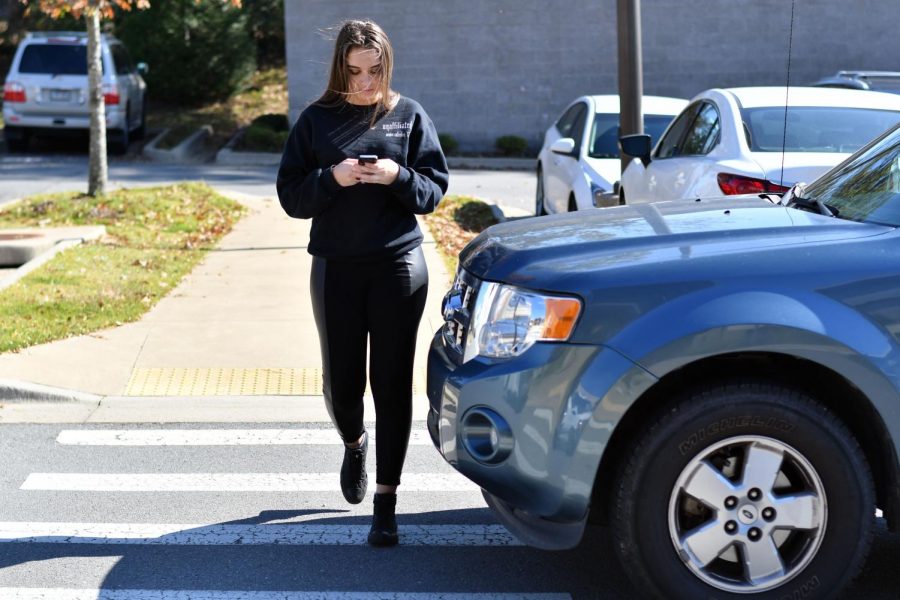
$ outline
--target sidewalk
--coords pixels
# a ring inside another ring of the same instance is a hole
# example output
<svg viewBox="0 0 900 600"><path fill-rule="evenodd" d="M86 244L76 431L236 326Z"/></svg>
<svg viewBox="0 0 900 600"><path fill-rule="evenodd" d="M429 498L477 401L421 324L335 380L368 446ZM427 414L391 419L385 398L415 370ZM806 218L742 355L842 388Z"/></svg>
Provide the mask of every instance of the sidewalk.
<svg viewBox="0 0 900 600"><path fill-rule="evenodd" d="M154 420L165 421L261 421L328 420L321 397L321 358L308 287L311 257L306 250L310 222L287 218L276 199L223 193L245 204L250 211L191 274L138 322L81 336L0 355L0 420L117 422ZM432 335L441 325L440 303L448 285L448 275L426 226L421 224L426 240L423 246L430 275L429 293L419 333L414 380L414 418L423 419L428 408L424 396L426 356ZM373 417L371 398L367 398L367 420ZM56 388L43 395L41 385Z"/></svg>

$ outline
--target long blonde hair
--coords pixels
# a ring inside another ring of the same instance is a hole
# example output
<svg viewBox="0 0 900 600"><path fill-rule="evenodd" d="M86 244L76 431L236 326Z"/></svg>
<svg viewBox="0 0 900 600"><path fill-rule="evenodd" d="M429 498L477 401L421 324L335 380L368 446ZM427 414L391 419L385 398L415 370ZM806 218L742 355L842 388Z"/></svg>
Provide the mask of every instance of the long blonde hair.
<svg viewBox="0 0 900 600"><path fill-rule="evenodd" d="M315 104L331 107L337 106L346 102L351 93L349 82L350 75L347 60L350 51L357 48L374 50L381 59L379 90L380 94L372 118L374 122L381 115L393 109L397 102L398 94L390 88L393 69L393 50L387 35L375 22L364 20L349 20L343 22L336 38L327 89Z"/></svg>

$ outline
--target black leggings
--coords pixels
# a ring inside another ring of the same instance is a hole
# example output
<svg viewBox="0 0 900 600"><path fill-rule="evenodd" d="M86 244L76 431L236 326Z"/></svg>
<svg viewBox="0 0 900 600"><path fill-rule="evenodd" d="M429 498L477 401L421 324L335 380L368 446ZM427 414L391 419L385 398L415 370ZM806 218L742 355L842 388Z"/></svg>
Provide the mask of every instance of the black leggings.
<svg viewBox="0 0 900 600"><path fill-rule="evenodd" d="M363 432L363 399L366 383L366 341L370 346L370 383L375 405L377 440L376 447L377 485L398 485L407 449L412 419L412 380L416 337L427 294L428 275L422 250L418 247L401 256L377 262L349 262L313 257L310 285L314 315L320 339L323 367L323 389L326 405L332 420L345 443L357 442Z"/></svg>

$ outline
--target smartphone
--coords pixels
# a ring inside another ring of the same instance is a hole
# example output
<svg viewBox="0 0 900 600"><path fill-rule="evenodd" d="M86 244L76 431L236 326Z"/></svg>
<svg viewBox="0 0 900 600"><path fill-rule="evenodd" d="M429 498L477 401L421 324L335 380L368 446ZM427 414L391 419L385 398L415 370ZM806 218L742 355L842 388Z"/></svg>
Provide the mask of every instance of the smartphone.
<svg viewBox="0 0 900 600"><path fill-rule="evenodd" d="M365 164L372 164L376 163L378 159L378 155L367 155L365 154L358 157L358 164L362 165Z"/></svg>

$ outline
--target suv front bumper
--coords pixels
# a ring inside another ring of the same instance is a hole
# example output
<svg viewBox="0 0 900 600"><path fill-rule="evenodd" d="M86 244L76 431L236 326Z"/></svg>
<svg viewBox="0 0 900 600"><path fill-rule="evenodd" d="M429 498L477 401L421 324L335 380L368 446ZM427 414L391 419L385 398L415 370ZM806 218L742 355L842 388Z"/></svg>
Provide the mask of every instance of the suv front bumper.
<svg viewBox="0 0 900 600"><path fill-rule="evenodd" d="M429 354L427 391L430 402L428 429L438 450L453 467L483 488L488 503L502 523L524 542L542 548L563 549L578 544L589 510L593 488L602 453L619 420L635 397L629 393L648 388L656 379L622 355L604 346L538 343L519 357L498 362L479 357L458 365L447 350L440 331L434 337ZM493 464L478 459L472 445L473 428L468 425L467 412L488 409L509 425L513 447L505 459Z"/></svg>

